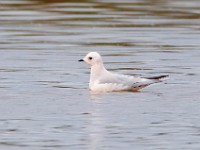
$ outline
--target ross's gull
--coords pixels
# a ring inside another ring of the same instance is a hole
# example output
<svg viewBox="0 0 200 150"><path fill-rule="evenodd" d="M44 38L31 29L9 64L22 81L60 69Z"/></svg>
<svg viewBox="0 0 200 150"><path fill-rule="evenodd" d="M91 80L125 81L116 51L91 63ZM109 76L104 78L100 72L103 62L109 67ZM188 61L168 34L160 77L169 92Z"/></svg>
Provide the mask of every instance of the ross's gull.
<svg viewBox="0 0 200 150"><path fill-rule="evenodd" d="M92 91L99 92L104 92L123 91L138 91L138 90L147 86L151 84L161 82L161 80L160 79L168 76L169 75L164 75L153 77L148 77L150 78L132 76L119 74L114 73L109 71L105 69L103 62L103 61L100 54L96 52L89 52L84 58L79 60L79 61L83 61L88 64L91 68L89 85L89 89Z"/></svg>

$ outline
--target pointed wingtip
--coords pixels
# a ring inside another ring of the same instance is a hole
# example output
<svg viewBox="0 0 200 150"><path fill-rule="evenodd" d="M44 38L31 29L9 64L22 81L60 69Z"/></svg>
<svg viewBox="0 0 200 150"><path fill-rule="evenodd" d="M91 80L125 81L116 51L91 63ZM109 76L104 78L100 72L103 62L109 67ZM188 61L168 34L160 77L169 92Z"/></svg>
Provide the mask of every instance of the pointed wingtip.
<svg viewBox="0 0 200 150"><path fill-rule="evenodd" d="M161 76L148 77L146 78L149 79L157 79L158 80L164 78L169 77L169 75L159 75Z"/></svg>

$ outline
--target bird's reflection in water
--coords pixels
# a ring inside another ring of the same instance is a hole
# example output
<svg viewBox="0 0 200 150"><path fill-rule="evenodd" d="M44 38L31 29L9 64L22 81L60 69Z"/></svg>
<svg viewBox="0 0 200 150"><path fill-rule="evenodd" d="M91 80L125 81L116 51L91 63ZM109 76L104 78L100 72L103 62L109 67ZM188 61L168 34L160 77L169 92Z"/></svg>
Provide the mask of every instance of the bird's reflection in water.
<svg viewBox="0 0 200 150"><path fill-rule="evenodd" d="M103 96L107 93L98 92L90 91L90 100L94 101L95 102L100 102L101 99L102 101Z"/></svg>
<svg viewBox="0 0 200 150"><path fill-rule="evenodd" d="M106 121L105 123L106 117L102 109L101 105L105 103L102 103L103 97L106 93L99 93L90 91L90 99L93 104L91 109L91 113L92 115L89 122L88 126L89 134L90 148L88 149L92 150L97 149L102 143L105 133L105 129Z"/></svg>

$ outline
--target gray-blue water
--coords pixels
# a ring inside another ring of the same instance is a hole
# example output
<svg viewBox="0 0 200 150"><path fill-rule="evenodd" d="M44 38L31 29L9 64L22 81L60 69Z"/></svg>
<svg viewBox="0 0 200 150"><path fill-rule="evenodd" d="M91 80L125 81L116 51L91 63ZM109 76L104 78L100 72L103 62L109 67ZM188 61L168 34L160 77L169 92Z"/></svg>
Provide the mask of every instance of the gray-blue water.
<svg viewBox="0 0 200 150"><path fill-rule="evenodd" d="M200 2L196 0L185 1L173 0L160 1L152 0L126 0L122 1L114 0L84 0L80 1L60 0L0 0L0 149L21 150L123 150L200 150L200 82L199 78L200 72ZM120 73L135 75L149 76L165 74L169 74L169 78L161 83L150 86L136 93L125 92L119 93L95 94L88 91L89 70L88 66L77 61L90 51L97 51L102 54L107 69Z"/></svg>

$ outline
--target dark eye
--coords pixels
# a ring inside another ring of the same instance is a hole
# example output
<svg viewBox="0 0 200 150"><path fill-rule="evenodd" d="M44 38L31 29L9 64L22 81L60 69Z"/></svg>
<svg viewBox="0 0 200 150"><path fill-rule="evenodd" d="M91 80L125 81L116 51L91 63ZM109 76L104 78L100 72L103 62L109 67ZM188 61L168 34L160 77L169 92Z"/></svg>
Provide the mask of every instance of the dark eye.
<svg viewBox="0 0 200 150"><path fill-rule="evenodd" d="M90 60L92 60L92 57L87 58Z"/></svg>

